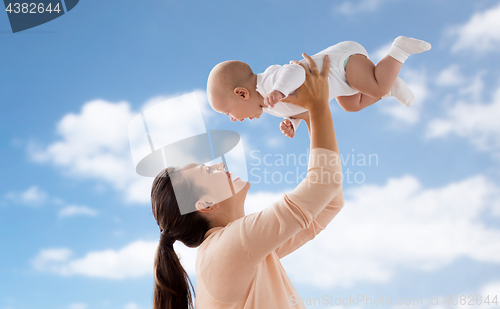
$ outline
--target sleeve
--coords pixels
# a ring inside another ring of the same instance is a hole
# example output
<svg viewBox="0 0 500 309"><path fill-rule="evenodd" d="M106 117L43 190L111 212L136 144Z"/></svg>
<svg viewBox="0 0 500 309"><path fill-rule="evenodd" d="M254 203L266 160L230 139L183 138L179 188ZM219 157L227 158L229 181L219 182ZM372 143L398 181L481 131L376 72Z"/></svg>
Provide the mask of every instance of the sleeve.
<svg viewBox="0 0 500 309"><path fill-rule="evenodd" d="M290 93L294 91L302 85L305 81L306 74L304 69L300 65L294 64L287 64L282 66L276 74L274 84L271 91L277 90L284 94L286 98Z"/></svg>
<svg viewBox="0 0 500 309"><path fill-rule="evenodd" d="M320 232L326 228L326 227L340 211L344 205L344 199L343 190L341 190L339 194L323 209L313 221L311 225L306 229L300 231L291 238L281 246L276 249L276 253L280 259L291 253L296 250L309 241L315 238Z"/></svg>
<svg viewBox="0 0 500 309"><path fill-rule="evenodd" d="M294 118L286 118L284 119L289 119L293 127L295 132L296 132L297 129L302 119Z"/></svg>
<svg viewBox="0 0 500 309"><path fill-rule="evenodd" d="M321 148L316 148L311 150L306 178L289 194L284 194L283 198L262 211L244 217L239 223L240 233L244 249L247 253L251 264L255 267L267 256L291 239L302 230L307 229L312 225L313 230L327 224L321 220L313 225L314 219L341 190L342 176L340 160L337 152Z"/></svg>

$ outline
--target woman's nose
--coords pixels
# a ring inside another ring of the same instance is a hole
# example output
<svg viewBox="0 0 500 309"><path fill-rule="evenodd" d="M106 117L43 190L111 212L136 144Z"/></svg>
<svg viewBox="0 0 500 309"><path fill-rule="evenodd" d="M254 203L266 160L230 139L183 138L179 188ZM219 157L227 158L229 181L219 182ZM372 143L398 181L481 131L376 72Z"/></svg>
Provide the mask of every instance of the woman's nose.
<svg viewBox="0 0 500 309"><path fill-rule="evenodd" d="M217 163L212 165L211 168L217 170L224 171L225 167L224 163L220 162L222 163Z"/></svg>

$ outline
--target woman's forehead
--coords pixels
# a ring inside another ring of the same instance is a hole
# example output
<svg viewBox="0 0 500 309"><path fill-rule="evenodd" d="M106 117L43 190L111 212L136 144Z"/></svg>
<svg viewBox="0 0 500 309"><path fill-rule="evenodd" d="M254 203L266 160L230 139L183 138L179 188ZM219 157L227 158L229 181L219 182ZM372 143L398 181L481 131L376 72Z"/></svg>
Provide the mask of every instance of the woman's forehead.
<svg viewBox="0 0 500 309"><path fill-rule="evenodd" d="M192 163L187 165L186 165L183 167L179 169L179 171L186 170L201 166L201 164L197 163Z"/></svg>

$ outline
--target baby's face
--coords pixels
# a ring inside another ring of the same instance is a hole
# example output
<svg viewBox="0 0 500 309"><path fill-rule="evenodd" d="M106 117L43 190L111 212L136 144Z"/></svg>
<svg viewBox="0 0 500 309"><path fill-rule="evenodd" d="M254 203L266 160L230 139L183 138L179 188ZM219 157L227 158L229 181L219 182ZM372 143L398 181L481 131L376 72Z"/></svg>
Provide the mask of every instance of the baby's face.
<svg viewBox="0 0 500 309"><path fill-rule="evenodd" d="M210 102L210 104L215 111L226 115L230 117L231 121L242 121L247 118L251 120L255 118L259 119L263 111L263 110L260 104L257 100L240 100L236 99L230 100L231 99L219 100L213 98Z"/></svg>

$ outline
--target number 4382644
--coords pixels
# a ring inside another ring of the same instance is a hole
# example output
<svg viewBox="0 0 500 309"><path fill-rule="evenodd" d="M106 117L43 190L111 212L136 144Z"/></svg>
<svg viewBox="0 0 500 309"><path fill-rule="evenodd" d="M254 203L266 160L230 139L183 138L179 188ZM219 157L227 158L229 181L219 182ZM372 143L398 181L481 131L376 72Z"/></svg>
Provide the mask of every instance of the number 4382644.
<svg viewBox="0 0 500 309"><path fill-rule="evenodd" d="M60 13L61 9L59 8L59 4L58 2L54 8L53 9L50 2L47 7L44 7L44 3L39 3L38 5L35 3L13 3L15 4L9 3L6 9L7 12L12 13L41 13L48 12L50 13L55 12Z"/></svg>

